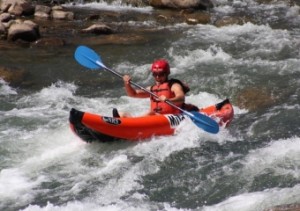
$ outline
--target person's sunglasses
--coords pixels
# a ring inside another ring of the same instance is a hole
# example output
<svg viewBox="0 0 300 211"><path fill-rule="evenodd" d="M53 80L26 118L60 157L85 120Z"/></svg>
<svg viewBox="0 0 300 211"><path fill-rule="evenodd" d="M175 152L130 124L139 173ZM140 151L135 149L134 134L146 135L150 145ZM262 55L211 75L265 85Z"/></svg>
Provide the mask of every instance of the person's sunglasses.
<svg viewBox="0 0 300 211"><path fill-rule="evenodd" d="M153 73L153 75L152 73L153 77L161 77L165 76L165 73Z"/></svg>

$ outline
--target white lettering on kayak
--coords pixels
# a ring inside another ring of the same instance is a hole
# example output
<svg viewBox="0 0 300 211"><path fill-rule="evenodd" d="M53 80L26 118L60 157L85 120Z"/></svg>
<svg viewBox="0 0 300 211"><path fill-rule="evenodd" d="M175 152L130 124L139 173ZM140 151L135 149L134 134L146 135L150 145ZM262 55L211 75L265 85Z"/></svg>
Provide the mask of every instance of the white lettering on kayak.
<svg viewBox="0 0 300 211"><path fill-rule="evenodd" d="M171 128L173 128L177 127L180 123L180 122L184 120L184 115L178 114L180 115L166 115L166 117L167 117L170 124Z"/></svg>
<svg viewBox="0 0 300 211"><path fill-rule="evenodd" d="M103 116L102 118L104 122L115 125L117 125L121 124L121 121L119 119L111 117L107 117Z"/></svg>

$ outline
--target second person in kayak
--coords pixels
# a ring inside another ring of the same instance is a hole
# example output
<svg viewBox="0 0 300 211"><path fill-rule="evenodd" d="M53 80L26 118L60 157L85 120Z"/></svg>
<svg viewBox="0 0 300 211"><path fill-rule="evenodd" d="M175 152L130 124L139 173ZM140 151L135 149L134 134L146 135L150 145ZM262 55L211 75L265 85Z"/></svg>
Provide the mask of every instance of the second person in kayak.
<svg viewBox="0 0 300 211"><path fill-rule="evenodd" d="M124 85L128 96L138 98L150 98L150 110L145 115L166 114L178 114L182 112L165 102L168 101L170 102L178 107L185 109L185 94L189 91L189 87L187 86L179 80L175 79L168 79L170 72L170 67L168 62L165 59L155 60L151 67L152 75L155 81L155 84L146 88L153 93L159 97L157 98L153 96L141 89L134 89L130 82L131 78L128 74L123 76ZM119 114L117 110L113 108L113 117L125 117L131 115L124 113ZM196 107L191 110L197 110L198 108Z"/></svg>

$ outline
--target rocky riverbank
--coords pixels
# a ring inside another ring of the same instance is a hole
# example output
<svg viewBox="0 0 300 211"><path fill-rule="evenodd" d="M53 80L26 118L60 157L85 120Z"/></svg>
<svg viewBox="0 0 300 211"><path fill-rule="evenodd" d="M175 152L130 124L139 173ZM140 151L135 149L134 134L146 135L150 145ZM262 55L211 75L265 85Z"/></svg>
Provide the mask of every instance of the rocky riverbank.
<svg viewBox="0 0 300 211"><path fill-rule="evenodd" d="M145 13L133 11L113 11L94 9L85 9L73 7L69 7L67 5L57 5L57 2L22 0L0 0L0 51L11 49L28 48L62 47L66 45L76 45L79 43L84 43L88 45L115 44L124 44L129 45L140 44L144 44L148 42L147 34L155 33L161 30L156 26L179 23L198 24L207 24L212 23L212 15L208 11L213 5L209 0L185 1L185 5L180 1L158 1L128 0L126 3L137 7L142 6L151 6L154 8L151 12ZM17 85L23 79L25 71L18 67L15 70L7 67L0 67L0 77L13 85ZM143 26L139 27L130 25L130 21L142 22L150 20L155 22L154 26ZM60 3L65 3L61 0Z"/></svg>
<svg viewBox="0 0 300 211"><path fill-rule="evenodd" d="M121 32L104 23L111 22L117 23L119 21L125 22L131 19L154 19L155 21L168 23L185 21L192 24L203 23L210 23L210 17L208 12L202 12L213 6L210 1L185 1L184 5L181 1L173 1L172 5L169 0L163 3L160 1L150 1L147 3L155 8L169 8L173 10L167 12L165 11L159 12L154 15L150 14L128 13L124 13L109 11L101 11L101 16L94 11L87 12L86 10L84 15L80 10L76 10L61 6L54 5L50 3L33 2L29 0L2 0L0 3L0 35L1 39L10 42L14 42L17 44L39 45L65 45L64 37L60 36L59 29L71 31L67 38L86 33L99 35L100 34L112 34ZM74 28L72 21L80 20L88 22L90 21L99 22L90 25L85 28ZM193 10L193 12L186 13L180 10ZM53 28L58 32L51 35ZM113 40L119 40L115 36ZM107 40L111 42L112 38ZM135 0L134 4L138 5ZM134 3L131 0L130 4ZM53 40L53 35L56 37ZM2 43L2 48L4 47Z"/></svg>
<svg viewBox="0 0 300 211"><path fill-rule="evenodd" d="M136 21L151 20L162 25L178 23L199 24L212 24L220 27L232 24L243 24L247 22L258 22L253 15L241 14L232 14L232 16L217 17L210 9L214 7L211 1L207 0L187 1L171 0L167 1L155 0L127 0L125 3L136 6L144 5L153 7L153 12L149 13L142 13L131 11L122 12L118 11L96 10L83 10L65 6L56 5L57 2L22 0L0 0L0 37L1 39L0 50L12 47L11 43L25 47L34 46L62 46L68 43L76 43L79 39L86 38L86 34L90 34L92 37L96 35L109 35L101 39L101 43L109 42L123 43L140 42L144 38L128 36L128 31L153 30L158 30L155 28L131 27L127 23L132 20ZM259 3L268 3L267 0L264 1L260 0ZM296 4L291 1L291 5ZM60 3L65 3L61 0Z"/></svg>
<svg viewBox="0 0 300 211"><path fill-rule="evenodd" d="M137 21L142 22L146 20L151 20L160 24L164 25L182 22L188 22L192 24L200 23L205 24L210 22L210 14L205 10L213 5L208 1L186 1L185 5L178 1L171 4L167 1L163 4L159 1L134 1L130 0L126 3L137 6L153 5L154 11L150 13L143 13L132 11L114 11L86 9L82 9L65 5L59 5L55 2L23 0L0 0L0 51L22 48L37 48L54 47L58 48L67 45L75 45L82 43L93 45L110 44L142 44L147 42L147 38L145 34L161 30L154 27L138 27L129 25L129 21ZM0 67L0 77L12 85L18 86L27 73L20 67L14 68L4 66ZM170 8L162 10L157 8ZM65 3L63 0L58 3Z"/></svg>

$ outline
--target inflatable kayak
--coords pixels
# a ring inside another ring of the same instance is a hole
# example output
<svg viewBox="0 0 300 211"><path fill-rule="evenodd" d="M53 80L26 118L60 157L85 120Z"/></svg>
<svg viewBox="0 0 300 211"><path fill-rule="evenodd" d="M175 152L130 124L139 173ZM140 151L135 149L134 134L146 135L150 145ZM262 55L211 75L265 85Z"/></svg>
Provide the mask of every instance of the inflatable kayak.
<svg viewBox="0 0 300 211"><path fill-rule="evenodd" d="M176 127L187 117L182 114L173 114L157 115L137 117L129 117L119 118L99 115L80 111L73 108L72 107L69 118L70 126L74 133L84 141L89 142L97 141L104 142L108 142L116 140L121 140L138 141L149 138L153 136L171 135L174 134ZM199 110L199 112L208 116L217 121L220 126L227 127L232 120L234 115L233 108L229 100L225 100L222 102Z"/></svg>

